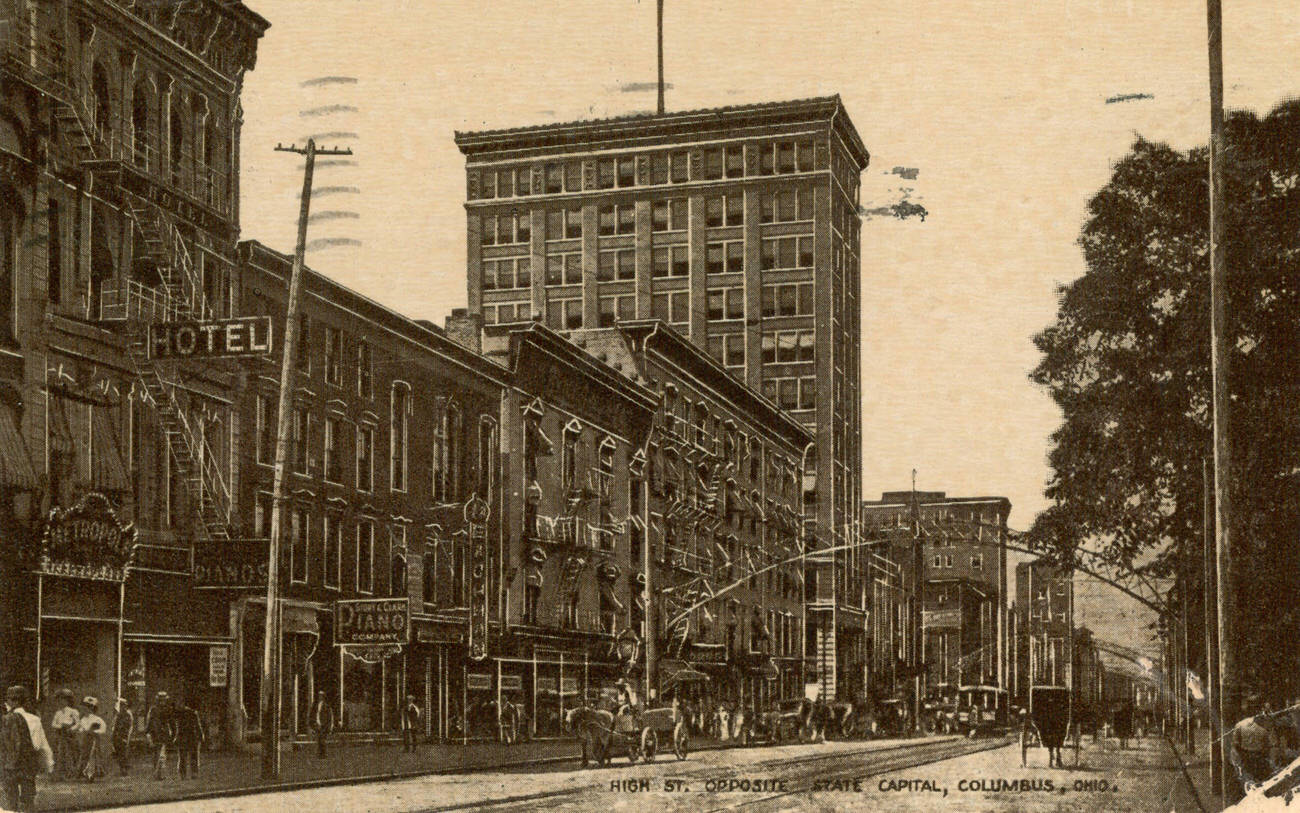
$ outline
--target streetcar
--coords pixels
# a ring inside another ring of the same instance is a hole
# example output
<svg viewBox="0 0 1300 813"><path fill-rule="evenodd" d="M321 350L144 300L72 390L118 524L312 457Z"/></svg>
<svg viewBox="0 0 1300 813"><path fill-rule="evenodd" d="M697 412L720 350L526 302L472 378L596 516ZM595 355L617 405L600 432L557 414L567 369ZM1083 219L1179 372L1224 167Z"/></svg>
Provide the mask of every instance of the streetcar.
<svg viewBox="0 0 1300 813"><path fill-rule="evenodd" d="M956 731L972 737L994 733L999 730L1005 730L1009 724L1009 703L1007 690L998 687L988 686L961 686L957 691Z"/></svg>

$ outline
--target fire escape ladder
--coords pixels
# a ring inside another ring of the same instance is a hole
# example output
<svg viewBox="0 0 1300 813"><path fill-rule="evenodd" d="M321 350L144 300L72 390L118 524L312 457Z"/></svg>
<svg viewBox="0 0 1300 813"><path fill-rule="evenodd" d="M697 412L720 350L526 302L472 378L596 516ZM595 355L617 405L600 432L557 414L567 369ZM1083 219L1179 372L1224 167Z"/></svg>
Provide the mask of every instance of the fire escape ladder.
<svg viewBox="0 0 1300 813"><path fill-rule="evenodd" d="M131 195L125 195L125 209L143 236L143 256L155 263L169 300L176 304L175 310L183 316L198 319L212 313L204 298L202 283L184 239L174 221L159 206Z"/></svg>
<svg viewBox="0 0 1300 813"><path fill-rule="evenodd" d="M174 464L197 497L199 524L207 539L230 539L229 527L231 496L230 489L216 456L206 438L192 426L176 396L176 384L163 375L159 362L149 358L145 328L128 335L127 349L135 370L156 406L159 419Z"/></svg>

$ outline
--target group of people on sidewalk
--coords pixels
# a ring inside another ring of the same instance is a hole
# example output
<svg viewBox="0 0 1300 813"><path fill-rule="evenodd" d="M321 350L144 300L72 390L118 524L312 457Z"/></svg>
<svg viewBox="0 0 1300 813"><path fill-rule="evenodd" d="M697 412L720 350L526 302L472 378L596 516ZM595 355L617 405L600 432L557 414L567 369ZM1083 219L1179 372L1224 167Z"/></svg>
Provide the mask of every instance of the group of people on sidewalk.
<svg viewBox="0 0 1300 813"><path fill-rule="evenodd" d="M331 704L327 701L325 692L319 690L310 712L309 724L317 744L317 758L325 758L327 754L327 743L336 729L335 713ZM423 714L414 695L408 695L400 714L400 725L404 752L412 753L416 751L422 729Z"/></svg>
<svg viewBox="0 0 1300 813"><path fill-rule="evenodd" d="M25 811L34 809L37 774L49 774L57 781L95 781L104 776L108 758L103 737L107 734L113 761L117 763L121 777L129 775L131 766L131 739L136 719L125 698L117 698L111 728L98 713L99 701L95 696L85 696L77 709L72 691L63 688L54 694L60 704L52 716L48 740L40 717L29 711L30 693L24 685L14 685L5 692L5 712L0 728L0 766L4 775L0 802L6 810ZM174 702L165 692L158 692L147 714L143 729L152 754L155 779L165 779L172 750L177 754L177 768L180 778L196 777L205 736L199 712L183 703Z"/></svg>

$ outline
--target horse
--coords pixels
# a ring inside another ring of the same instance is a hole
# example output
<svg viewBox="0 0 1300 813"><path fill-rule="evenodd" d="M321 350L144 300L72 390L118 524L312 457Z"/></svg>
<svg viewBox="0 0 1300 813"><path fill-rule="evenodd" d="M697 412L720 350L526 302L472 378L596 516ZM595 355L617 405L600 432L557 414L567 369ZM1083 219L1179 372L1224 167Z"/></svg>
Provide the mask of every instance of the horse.
<svg viewBox="0 0 1300 813"><path fill-rule="evenodd" d="M825 739L829 711L825 703L819 699L814 702L806 698L801 702L800 715L800 739L807 742L813 742Z"/></svg>
<svg viewBox="0 0 1300 813"><path fill-rule="evenodd" d="M578 738L582 746L581 767L586 768L592 760L601 765L607 761L611 738L613 737L615 716L612 711L583 706L570 709L565 713L564 730Z"/></svg>

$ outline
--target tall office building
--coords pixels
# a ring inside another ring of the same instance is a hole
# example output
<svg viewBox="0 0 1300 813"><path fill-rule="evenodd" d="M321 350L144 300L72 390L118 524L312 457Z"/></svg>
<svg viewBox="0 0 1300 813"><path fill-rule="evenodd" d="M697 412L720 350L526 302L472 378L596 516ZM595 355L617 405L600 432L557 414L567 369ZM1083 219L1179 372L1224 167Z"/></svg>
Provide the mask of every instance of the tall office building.
<svg viewBox="0 0 1300 813"><path fill-rule="evenodd" d="M455 134L467 164L468 305L489 324L539 319L560 332L609 326L620 320L658 318L709 351L734 375L815 429L816 442L796 465L806 465L810 551L854 539L860 510L859 285L859 184L870 157L838 96ZM865 679L863 640L867 585L863 556L848 550L807 567L807 666L831 696L856 691Z"/></svg>

